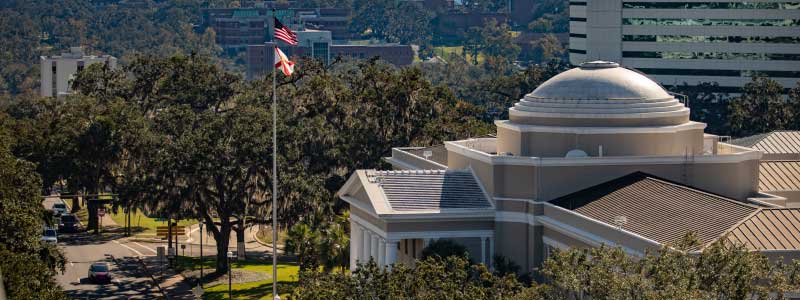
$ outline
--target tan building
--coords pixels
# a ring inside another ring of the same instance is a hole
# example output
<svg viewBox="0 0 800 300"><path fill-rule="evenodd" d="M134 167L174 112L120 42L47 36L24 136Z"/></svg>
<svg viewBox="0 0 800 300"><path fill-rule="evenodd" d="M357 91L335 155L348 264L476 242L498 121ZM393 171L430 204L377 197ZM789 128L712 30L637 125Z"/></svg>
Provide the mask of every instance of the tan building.
<svg viewBox="0 0 800 300"><path fill-rule="evenodd" d="M732 144L750 148L764 152L760 163L759 188L761 192L782 197L772 203L793 208L800 208L800 131L775 131L743 138L731 141Z"/></svg>
<svg viewBox="0 0 800 300"><path fill-rule="evenodd" d="M762 155L760 151L723 142L716 136L704 133L705 124L689 120L689 109L648 77L610 62L588 62L554 77L509 108L509 120L496 121L497 135L456 141L447 141L444 145L427 148L395 148L386 160L395 167L393 171L357 170L338 193L351 207L351 267L370 258L387 265L395 262L412 263L432 239L452 239L466 246L473 261L490 264L495 254L506 256L527 271L537 267L553 248L592 247L603 244L619 246L634 256L675 241L688 232L696 232L704 244L723 238L743 243L753 250L788 257L800 257L800 210L782 208L774 204L780 197L759 192L759 163Z"/></svg>

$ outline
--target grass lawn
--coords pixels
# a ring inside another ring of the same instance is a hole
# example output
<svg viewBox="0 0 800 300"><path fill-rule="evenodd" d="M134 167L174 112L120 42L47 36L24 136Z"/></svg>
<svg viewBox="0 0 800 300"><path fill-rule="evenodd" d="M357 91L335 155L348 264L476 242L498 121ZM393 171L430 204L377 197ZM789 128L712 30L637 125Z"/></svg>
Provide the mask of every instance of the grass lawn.
<svg viewBox="0 0 800 300"><path fill-rule="evenodd" d="M440 46L434 48L435 55L438 55L445 59L446 59L452 54L461 57L463 50L463 46ZM483 62L483 55L479 53L477 58L479 63ZM467 53L467 61L471 62L472 60L471 55Z"/></svg>
<svg viewBox="0 0 800 300"><path fill-rule="evenodd" d="M272 286L273 282L271 279L247 283L235 284L232 287L233 299L271 299ZM281 298L285 299L297 285L299 266L295 263L278 263L278 287ZM240 262L232 262L232 266L234 270L239 269L257 272L264 272L271 275L272 271L271 261L250 259ZM217 300L228 299L228 284L220 284L213 286L206 286L205 289L204 299ZM201 261L196 257L179 257L178 264L179 268L191 268L193 264L196 268ZM213 269L215 261L213 257L206 257L202 262L205 267Z"/></svg>
<svg viewBox="0 0 800 300"><path fill-rule="evenodd" d="M157 225L158 226L167 226L167 221L159 221L154 218L149 217L140 211L137 210L131 213L131 226L133 231L141 234L150 235L155 235ZM121 208L116 214L110 214L110 217L120 226L125 226L125 214ZM182 220L178 222L178 226L189 226L197 223L197 220Z"/></svg>

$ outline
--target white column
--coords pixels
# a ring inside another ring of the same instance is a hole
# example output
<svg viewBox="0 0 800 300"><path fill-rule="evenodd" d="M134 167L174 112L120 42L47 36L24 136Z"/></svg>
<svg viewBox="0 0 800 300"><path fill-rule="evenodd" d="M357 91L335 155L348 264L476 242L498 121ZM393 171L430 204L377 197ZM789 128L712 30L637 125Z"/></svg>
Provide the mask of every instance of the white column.
<svg viewBox="0 0 800 300"><path fill-rule="evenodd" d="M385 265L389 268L391 268L391 264L395 263L397 260L397 254L398 240L388 240L385 247L386 254L385 261Z"/></svg>
<svg viewBox="0 0 800 300"><path fill-rule="evenodd" d="M362 235L360 227L354 222L351 221L350 226L351 230L350 235L350 269L354 271L356 267L359 259L360 248L363 245L360 241Z"/></svg>
<svg viewBox="0 0 800 300"><path fill-rule="evenodd" d="M378 254L379 250L378 245L378 236L375 234L373 234L371 240L370 252L370 256L374 259L377 264L378 262Z"/></svg>
<svg viewBox="0 0 800 300"><path fill-rule="evenodd" d="M495 251L494 242L494 238L495 237L491 236L489 238L489 250L488 265L491 271L493 268L492 263L493 265L494 249Z"/></svg>
<svg viewBox="0 0 800 300"><path fill-rule="evenodd" d="M371 237L370 233L366 228L362 228L362 248L359 254L359 258L362 264L368 262L371 249L370 247L371 245Z"/></svg>
<svg viewBox="0 0 800 300"><path fill-rule="evenodd" d="M480 238L481 242L481 263L483 263L485 265L487 263L486 254L486 242L487 238L486 237L482 237Z"/></svg>
<svg viewBox="0 0 800 300"><path fill-rule="evenodd" d="M424 239L423 240L423 248L427 247L430 244L431 240L430 238L426 238Z"/></svg>
<svg viewBox="0 0 800 300"><path fill-rule="evenodd" d="M384 266L385 264L386 245L386 241L382 238L379 239L379 240L377 261L379 266Z"/></svg>

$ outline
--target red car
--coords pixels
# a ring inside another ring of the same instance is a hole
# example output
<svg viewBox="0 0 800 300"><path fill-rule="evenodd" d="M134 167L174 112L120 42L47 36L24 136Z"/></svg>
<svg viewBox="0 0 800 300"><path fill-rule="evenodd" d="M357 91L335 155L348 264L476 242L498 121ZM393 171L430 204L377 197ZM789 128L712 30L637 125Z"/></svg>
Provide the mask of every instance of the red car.
<svg viewBox="0 0 800 300"><path fill-rule="evenodd" d="M90 266L88 274L88 279L92 282L110 282L111 278L110 265L104 262L97 262L99 263L94 263Z"/></svg>

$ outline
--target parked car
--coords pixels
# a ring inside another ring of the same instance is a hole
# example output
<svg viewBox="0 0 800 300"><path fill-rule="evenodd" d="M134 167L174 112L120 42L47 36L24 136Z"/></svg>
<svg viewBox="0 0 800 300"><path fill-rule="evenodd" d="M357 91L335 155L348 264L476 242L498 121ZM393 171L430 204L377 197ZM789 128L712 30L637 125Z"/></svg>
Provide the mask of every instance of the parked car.
<svg viewBox="0 0 800 300"><path fill-rule="evenodd" d="M59 232L76 232L79 230L78 225L79 227L79 222L77 217L75 215L71 214L65 214L60 217L59 227Z"/></svg>
<svg viewBox="0 0 800 300"><path fill-rule="evenodd" d="M52 229L48 228L43 231L43 234L41 240L49 243L56 244L57 244L58 240L57 239L57 233L55 229Z"/></svg>
<svg viewBox="0 0 800 300"><path fill-rule="evenodd" d="M67 212L67 208L65 203L61 202L62 203L57 203L53 204L52 209L55 215L59 215L66 214Z"/></svg>
<svg viewBox="0 0 800 300"><path fill-rule="evenodd" d="M110 282L112 277L110 270L110 265L105 262L98 262L92 264L89 269L88 273L88 277L89 281L94 282Z"/></svg>

